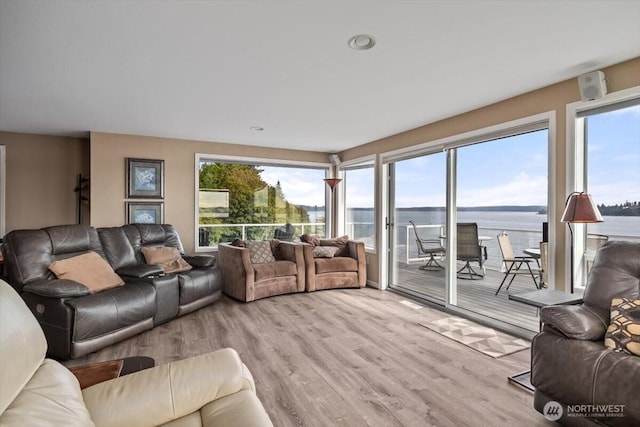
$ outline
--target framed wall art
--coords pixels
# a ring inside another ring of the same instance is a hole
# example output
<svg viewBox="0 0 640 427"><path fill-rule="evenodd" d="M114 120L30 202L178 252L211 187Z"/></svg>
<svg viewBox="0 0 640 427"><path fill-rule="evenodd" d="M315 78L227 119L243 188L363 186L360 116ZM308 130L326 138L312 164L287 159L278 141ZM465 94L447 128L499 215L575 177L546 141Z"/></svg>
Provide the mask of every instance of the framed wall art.
<svg viewBox="0 0 640 427"><path fill-rule="evenodd" d="M164 199L164 160L126 158L126 177L127 181L126 198L141 198Z"/></svg>
<svg viewBox="0 0 640 427"><path fill-rule="evenodd" d="M126 212L127 224L141 223L142 224L162 224L164 220L164 202L125 202L126 208Z"/></svg>

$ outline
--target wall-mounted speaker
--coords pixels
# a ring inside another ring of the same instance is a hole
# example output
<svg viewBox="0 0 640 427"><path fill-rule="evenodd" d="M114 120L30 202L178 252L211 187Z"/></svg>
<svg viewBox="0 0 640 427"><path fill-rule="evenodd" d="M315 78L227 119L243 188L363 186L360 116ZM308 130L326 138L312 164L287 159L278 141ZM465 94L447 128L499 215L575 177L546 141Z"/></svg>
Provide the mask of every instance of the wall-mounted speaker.
<svg viewBox="0 0 640 427"><path fill-rule="evenodd" d="M578 76L578 82L582 101L586 101L600 99L606 95L607 91L605 76L602 71L595 71Z"/></svg>
<svg viewBox="0 0 640 427"><path fill-rule="evenodd" d="M337 166L341 163L340 157L336 154L331 154L329 157L329 159L332 165Z"/></svg>

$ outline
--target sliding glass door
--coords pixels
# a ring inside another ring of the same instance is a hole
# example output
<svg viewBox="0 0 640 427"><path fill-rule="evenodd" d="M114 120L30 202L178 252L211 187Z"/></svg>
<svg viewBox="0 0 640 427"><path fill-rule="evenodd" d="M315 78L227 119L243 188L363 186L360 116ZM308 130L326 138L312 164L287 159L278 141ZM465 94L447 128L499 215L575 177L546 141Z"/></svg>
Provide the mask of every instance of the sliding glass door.
<svg viewBox="0 0 640 427"><path fill-rule="evenodd" d="M534 309L509 300L508 295L535 290L540 286L540 244L543 239L543 223L547 223L548 163L547 149L548 141L548 131L544 129L457 148L455 205L457 224L477 224L477 246L480 258L469 261L469 266L465 267L467 261L458 261L457 288L457 306L481 315L529 329L537 329L538 323ZM505 279L505 265L503 261L503 250L508 250L507 245L511 247L512 255L519 257L528 256L531 272L526 263L522 265L523 274L517 274L511 283L512 274ZM479 275L468 274L469 267ZM467 259L459 253L458 259Z"/></svg>
<svg viewBox="0 0 640 427"><path fill-rule="evenodd" d="M429 152L388 162L389 178L389 287L449 308L533 331L539 328L536 309L511 301L508 295L534 290L547 285L542 279L542 269L548 270L550 266L541 264L541 243L546 233L549 185L548 178L548 157L549 135L546 120L531 124L463 141L455 141L435 152ZM503 251L498 242L509 242L512 256L528 256L531 268L530 274L517 274L513 280L506 275Z"/></svg>
<svg viewBox="0 0 640 427"><path fill-rule="evenodd" d="M391 227L390 232L391 251L390 286L437 303L444 303L446 286L445 252L446 196L446 155L442 152L431 154L396 162L390 165L390 192L394 197L390 198Z"/></svg>

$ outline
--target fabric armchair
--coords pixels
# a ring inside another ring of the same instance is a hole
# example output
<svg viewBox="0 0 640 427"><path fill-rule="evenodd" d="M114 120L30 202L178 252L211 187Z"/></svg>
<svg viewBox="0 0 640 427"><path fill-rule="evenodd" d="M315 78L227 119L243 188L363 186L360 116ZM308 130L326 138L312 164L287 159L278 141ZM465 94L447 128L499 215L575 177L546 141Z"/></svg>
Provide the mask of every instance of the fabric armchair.
<svg viewBox="0 0 640 427"><path fill-rule="evenodd" d="M305 287L305 267L303 249L300 244L270 240L274 261L262 263L252 263L250 248L228 244L218 244L218 257L223 279L223 290L225 294L233 298L244 302L248 302L271 296L304 291Z"/></svg>
<svg viewBox="0 0 640 427"><path fill-rule="evenodd" d="M354 288L366 286L366 256L363 242L340 238L336 239L320 239L312 241L318 244L303 243L306 275L306 291L308 292L325 289L344 288ZM321 250L315 249L324 247L337 247L338 251L331 257L326 257ZM347 240L342 247L340 239Z"/></svg>

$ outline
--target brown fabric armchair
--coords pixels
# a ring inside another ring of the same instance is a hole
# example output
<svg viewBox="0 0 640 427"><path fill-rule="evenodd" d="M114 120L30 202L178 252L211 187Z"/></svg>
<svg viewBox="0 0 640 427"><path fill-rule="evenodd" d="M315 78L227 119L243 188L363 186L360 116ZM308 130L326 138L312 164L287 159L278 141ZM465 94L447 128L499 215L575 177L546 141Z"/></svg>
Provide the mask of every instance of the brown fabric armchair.
<svg viewBox="0 0 640 427"><path fill-rule="evenodd" d="M340 288L354 288L366 286L366 263L364 243L352 240L346 241L346 246L342 247L338 246L339 250L333 257L324 257L314 256L314 249L325 247L335 247L339 239L325 239L317 241L317 245L303 243L306 275L306 291L309 292L318 290Z"/></svg>
<svg viewBox="0 0 640 427"><path fill-rule="evenodd" d="M562 417L557 421L566 425L617 425L621 426L640 425L640 357L629 353L607 349L603 342L610 320L612 299L621 297L636 300L640 298L640 243L610 241L602 246L597 252L585 291L583 304L572 306L551 306L542 308L540 314L543 329L532 341L531 382L536 388L534 398L534 408L543 414L546 403L556 401L562 406ZM568 405L582 405L583 409L590 405L623 405L621 416L598 416L599 411L595 409L578 414L568 414Z"/></svg>
<svg viewBox="0 0 640 427"><path fill-rule="evenodd" d="M303 249L300 244L271 240L271 246L275 261L264 263L252 263L250 249L232 244L218 244L218 257L223 279L223 292L230 297L244 302L248 302L271 296L305 291L305 267Z"/></svg>

